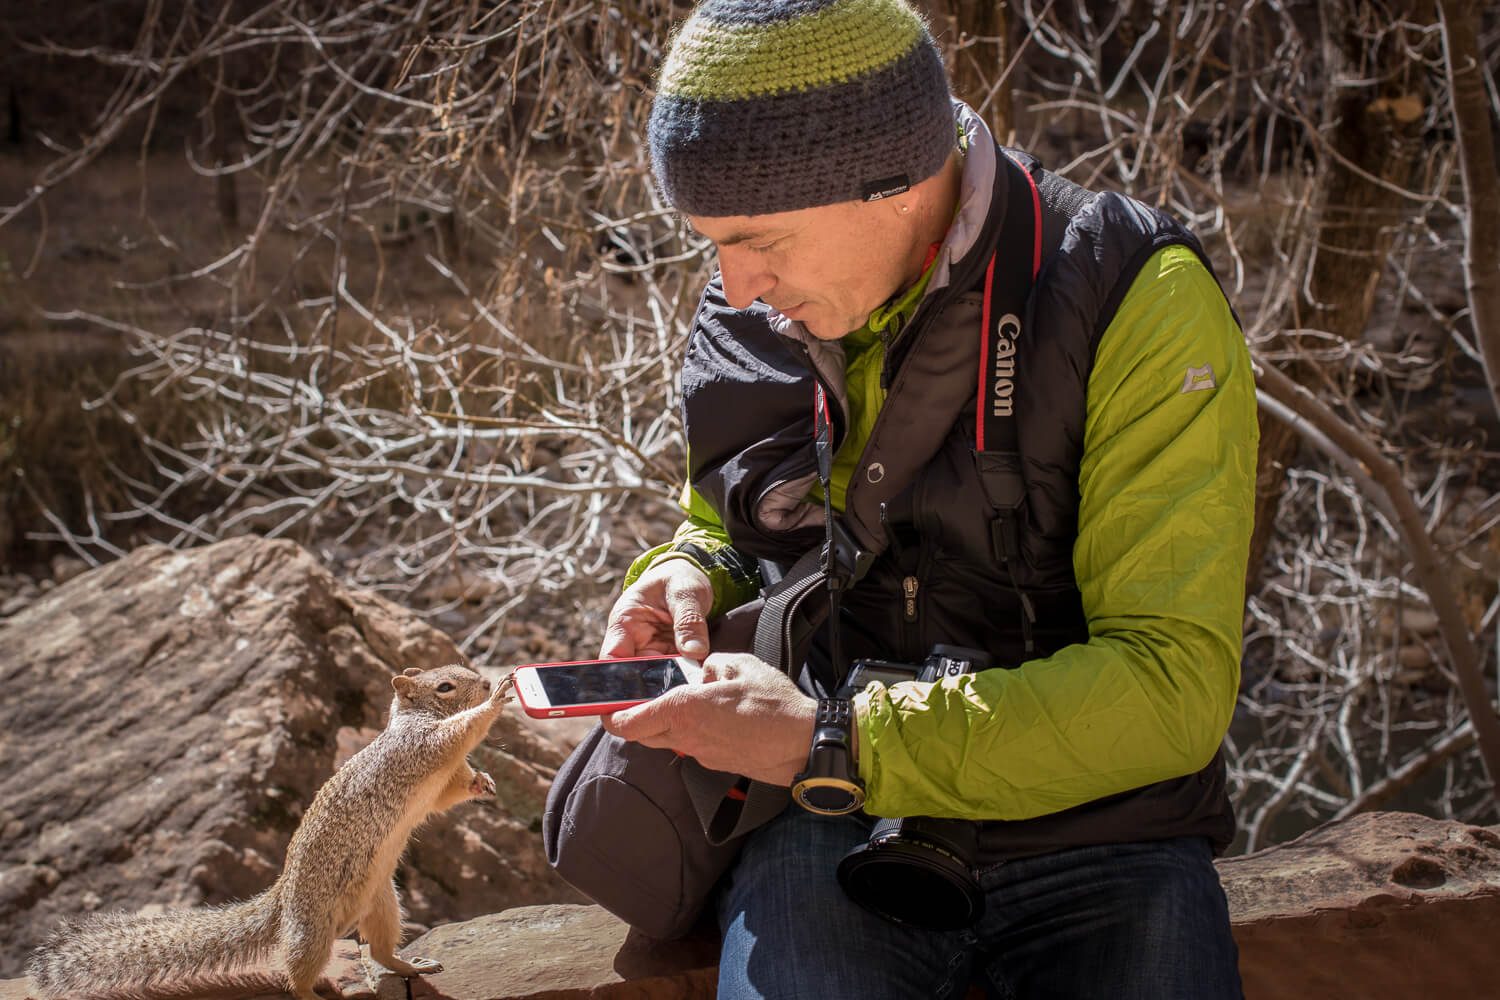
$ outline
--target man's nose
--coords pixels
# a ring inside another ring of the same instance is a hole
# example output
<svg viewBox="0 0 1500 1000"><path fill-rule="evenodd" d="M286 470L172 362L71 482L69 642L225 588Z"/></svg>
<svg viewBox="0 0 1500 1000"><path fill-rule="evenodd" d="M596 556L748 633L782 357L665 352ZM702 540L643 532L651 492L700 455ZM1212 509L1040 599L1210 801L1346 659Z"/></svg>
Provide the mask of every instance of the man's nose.
<svg viewBox="0 0 1500 1000"><path fill-rule="evenodd" d="M772 289L776 283L775 277L752 253L736 248L722 248L717 252L725 298L733 309L746 309Z"/></svg>

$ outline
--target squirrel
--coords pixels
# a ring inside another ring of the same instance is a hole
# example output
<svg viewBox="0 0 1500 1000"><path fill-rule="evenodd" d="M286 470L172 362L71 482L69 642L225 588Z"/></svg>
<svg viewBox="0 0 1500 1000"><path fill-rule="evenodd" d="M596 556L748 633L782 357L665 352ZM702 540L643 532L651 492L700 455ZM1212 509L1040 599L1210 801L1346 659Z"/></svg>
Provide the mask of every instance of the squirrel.
<svg viewBox="0 0 1500 1000"><path fill-rule="evenodd" d="M386 728L331 776L318 791L290 841L282 873L267 891L247 901L218 907L198 907L152 915L100 914L64 923L34 954L27 968L45 999L130 992L178 978L200 978L279 955L287 984L298 1000L319 1000L313 988L329 960L336 940L356 927L377 963L404 977L439 972L442 964L428 959L395 957L401 936L402 913L393 875L411 833L429 814L496 792L492 777L472 769L465 756L485 738L513 686L509 675L493 686L472 667L457 664L426 670L411 668L391 679L395 694Z"/></svg>

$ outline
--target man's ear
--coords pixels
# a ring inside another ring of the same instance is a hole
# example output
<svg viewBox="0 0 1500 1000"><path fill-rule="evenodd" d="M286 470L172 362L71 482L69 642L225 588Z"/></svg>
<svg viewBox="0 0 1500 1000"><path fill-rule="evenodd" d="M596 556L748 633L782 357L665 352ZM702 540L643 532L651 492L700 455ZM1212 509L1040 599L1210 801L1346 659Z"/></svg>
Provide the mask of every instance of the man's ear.
<svg viewBox="0 0 1500 1000"><path fill-rule="evenodd" d="M896 216L911 218L918 210L924 198L923 190L921 185L912 185L904 190L890 195L877 202Z"/></svg>

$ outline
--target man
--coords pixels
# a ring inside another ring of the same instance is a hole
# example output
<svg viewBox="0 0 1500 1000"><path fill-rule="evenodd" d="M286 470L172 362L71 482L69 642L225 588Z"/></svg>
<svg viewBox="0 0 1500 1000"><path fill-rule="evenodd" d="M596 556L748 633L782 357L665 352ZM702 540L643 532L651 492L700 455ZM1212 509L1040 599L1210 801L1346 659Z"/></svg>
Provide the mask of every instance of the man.
<svg viewBox="0 0 1500 1000"><path fill-rule="evenodd" d="M793 806L753 833L721 893L721 997L962 997L972 983L999 997L1236 997L1240 990L1227 910L1211 859L1234 832L1218 751L1236 696L1256 444L1253 380L1242 334L1193 237L1166 217L1128 199L1069 187L1021 153L1001 150L972 110L951 101L935 44L905 0L706 0L680 29L661 70L648 133L655 175L666 198L717 248L719 272L701 299L683 372L687 518L673 540L640 557L608 621L602 657L674 651L705 659L705 681L604 719L617 736L689 755L708 767L787 787L806 775L826 775L864 810L831 816ZM982 916L958 929L930 930L892 921L852 901L836 875L841 859L868 842L874 816L974 820ZM710 653L706 621L742 603L840 525L858 551L830 631L794 679L747 654ZM920 664L937 643L964 648L995 666L933 681L890 679L839 691L854 658ZM835 451L819 475L819 422ZM1024 306L997 289L1019 272Z"/></svg>

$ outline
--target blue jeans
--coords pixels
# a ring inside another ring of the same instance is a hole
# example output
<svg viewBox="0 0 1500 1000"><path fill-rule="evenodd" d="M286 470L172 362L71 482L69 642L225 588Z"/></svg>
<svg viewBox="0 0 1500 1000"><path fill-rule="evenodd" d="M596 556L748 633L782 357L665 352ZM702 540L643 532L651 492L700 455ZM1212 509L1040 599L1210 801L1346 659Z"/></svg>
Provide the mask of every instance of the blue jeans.
<svg viewBox="0 0 1500 1000"><path fill-rule="evenodd" d="M1242 995L1226 902L1206 839L1200 838L1076 848L995 865L981 873L987 912L974 927L954 932L925 931L893 924L850 901L836 881L835 868L842 856L868 838L868 823L853 817L821 817L794 806L752 836L718 899L723 941L718 995L723 1000L759 998L820 1000L902 998L963 998L974 985L991 998L1107 998L1111 1000L1241 1000Z"/></svg>

